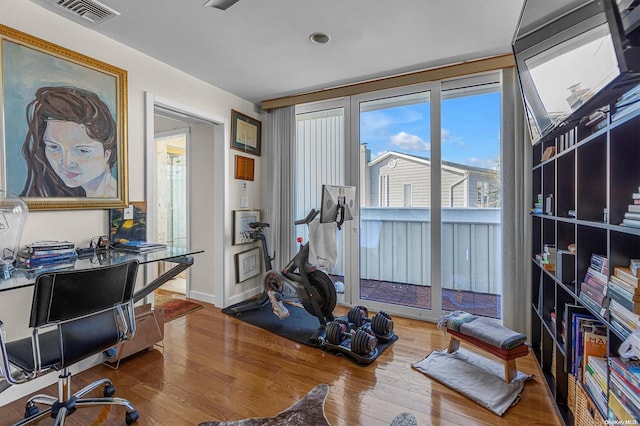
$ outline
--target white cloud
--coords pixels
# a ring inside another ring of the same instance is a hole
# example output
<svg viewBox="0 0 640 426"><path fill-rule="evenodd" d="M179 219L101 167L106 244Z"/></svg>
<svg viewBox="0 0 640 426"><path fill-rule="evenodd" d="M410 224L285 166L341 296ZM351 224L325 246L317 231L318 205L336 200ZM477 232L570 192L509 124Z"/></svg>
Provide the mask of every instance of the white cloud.
<svg viewBox="0 0 640 426"><path fill-rule="evenodd" d="M408 151L430 151L430 143L426 142L421 138L419 136L410 134L405 132L400 132L390 137L390 141L391 145L398 147L403 150Z"/></svg>

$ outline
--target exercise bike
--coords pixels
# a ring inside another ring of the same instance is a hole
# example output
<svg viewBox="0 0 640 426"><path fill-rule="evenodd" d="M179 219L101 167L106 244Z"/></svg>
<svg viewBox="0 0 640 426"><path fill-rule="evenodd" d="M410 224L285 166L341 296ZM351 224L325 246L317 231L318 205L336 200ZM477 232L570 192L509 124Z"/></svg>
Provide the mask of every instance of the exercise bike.
<svg viewBox="0 0 640 426"><path fill-rule="evenodd" d="M330 277L322 271L309 264L309 242L303 243L302 237L298 237L299 250L279 273L273 269L272 262L276 257L269 254L267 238L263 230L271 226L264 222L252 222L248 224L250 229L246 234L249 239L261 242L264 262L266 272L263 283L263 291L259 297L225 308L225 312L237 314L247 311L261 308L270 302L273 313L280 319L286 319L289 315L289 311L284 303L285 287L293 291L306 311L317 318L320 323L320 327L310 339L316 343L322 343L326 324L334 320L333 311L336 305L337 296L334 284ZM320 212L313 208L306 217L293 222L297 225L310 224Z"/></svg>

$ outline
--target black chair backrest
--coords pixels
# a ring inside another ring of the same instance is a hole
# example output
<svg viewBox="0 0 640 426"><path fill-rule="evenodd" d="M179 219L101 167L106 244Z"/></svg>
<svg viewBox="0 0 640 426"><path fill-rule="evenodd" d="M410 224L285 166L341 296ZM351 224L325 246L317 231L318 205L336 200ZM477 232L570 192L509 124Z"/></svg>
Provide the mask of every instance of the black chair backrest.
<svg viewBox="0 0 640 426"><path fill-rule="evenodd" d="M34 290L30 323L30 327L40 327L50 324L67 321L96 313L130 301L134 292L138 266L137 260L124 263L84 270L44 273L37 277Z"/></svg>

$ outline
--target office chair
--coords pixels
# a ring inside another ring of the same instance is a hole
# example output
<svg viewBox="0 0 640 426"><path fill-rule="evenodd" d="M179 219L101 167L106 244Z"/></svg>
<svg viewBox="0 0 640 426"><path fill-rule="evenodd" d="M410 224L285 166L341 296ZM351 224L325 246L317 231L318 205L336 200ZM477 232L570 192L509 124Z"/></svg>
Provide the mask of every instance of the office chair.
<svg viewBox="0 0 640 426"><path fill-rule="evenodd" d="M138 414L128 400L112 397L116 390L110 380L102 379L94 382L74 394L71 393L71 375L70 366L93 355L99 354L121 342L132 338L135 332L135 319L132 301L139 262L134 261L115 265L85 270L43 273L36 278L29 325L32 331L32 336L6 343L0 334L0 375L12 384L24 383L52 371L60 371L57 397L40 394L28 399L25 411L25 419L14 425L32 424L48 416L55 418L55 425L63 425L65 418L79 408L107 405L123 405L126 409L126 424L130 425L138 419ZM88 393L104 384L103 398L81 398ZM43 404L49 407L41 412L37 404Z"/></svg>

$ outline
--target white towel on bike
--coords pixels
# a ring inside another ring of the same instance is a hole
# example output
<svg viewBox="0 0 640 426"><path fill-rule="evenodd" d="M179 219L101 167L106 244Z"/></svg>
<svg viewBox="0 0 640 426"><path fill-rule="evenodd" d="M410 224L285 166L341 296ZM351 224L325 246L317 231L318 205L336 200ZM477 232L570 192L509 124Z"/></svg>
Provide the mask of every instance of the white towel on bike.
<svg viewBox="0 0 640 426"><path fill-rule="evenodd" d="M336 237L337 227L335 223L321 223L317 218L308 224L309 230L309 263L323 269L326 268L333 268L337 261L337 242Z"/></svg>

